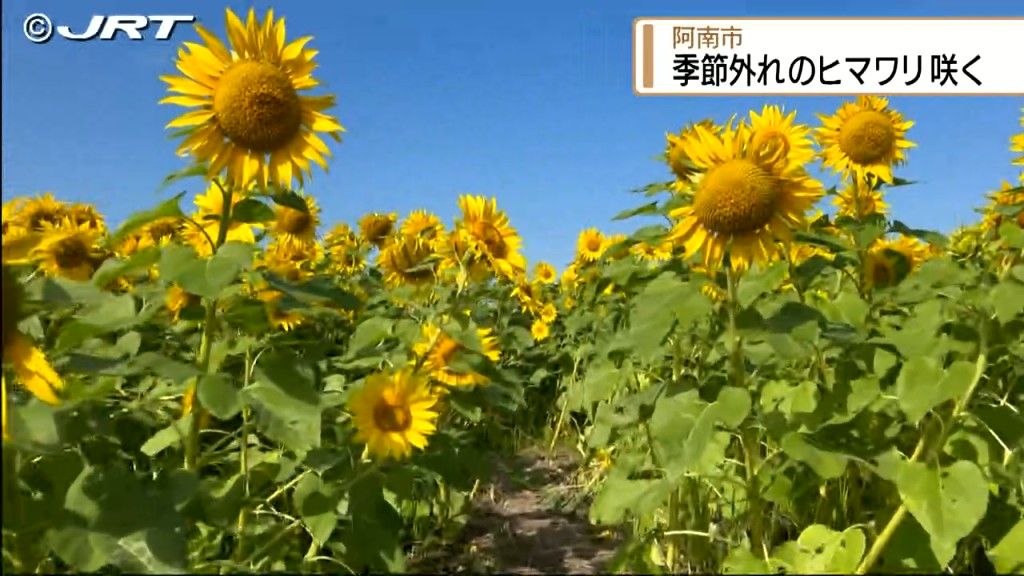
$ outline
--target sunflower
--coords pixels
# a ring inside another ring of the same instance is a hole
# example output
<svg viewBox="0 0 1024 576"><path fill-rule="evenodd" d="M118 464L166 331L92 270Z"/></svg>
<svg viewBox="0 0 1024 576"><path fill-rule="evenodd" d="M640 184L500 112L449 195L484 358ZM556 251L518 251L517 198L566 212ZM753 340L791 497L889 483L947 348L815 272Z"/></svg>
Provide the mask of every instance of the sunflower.
<svg viewBox="0 0 1024 576"><path fill-rule="evenodd" d="M444 225L437 216L424 210L417 210L410 213L403 222L399 229L399 233L404 236L418 238L429 241L432 241L444 232Z"/></svg>
<svg viewBox="0 0 1024 576"><path fill-rule="evenodd" d="M435 432L438 413L432 410L438 398L432 393L426 380L410 368L405 368L395 372L388 371L373 374L367 377L362 387L349 395L348 406L357 429L356 440L365 443L367 452L376 457L398 459L408 457L414 448L421 449L427 445L428 437Z"/></svg>
<svg viewBox="0 0 1024 576"><path fill-rule="evenodd" d="M328 269L334 273L348 276L359 272L365 267L366 262L358 239L347 224L342 223L337 225L325 235L324 241L329 255Z"/></svg>
<svg viewBox="0 0 1024 576"><path fill-rule="evenodd" d="M1008 181L1002 181L1000 190L989 195L990 203L985 210L982 222L983 229L987 231L996 230L1007 216L1002 211L1007 210L1012 211L1015 206L1017 210L1015 220L1019 226L1024 227L1024 189L1012 187Z"/></svg>
<svg viewBox="0 0 1024 576"><path fill-rule="evenodd" d="M433 379L449 387L472 386L487 383L489 378L478 373L456 371L451 368L452 362L463 349L462 345L434 324L425 324L422 329L421 340L413 345L413 351L417 358L423 359L423 368L428 371ZM497 341L490 329L477 328L476 333L481 345L480 352L494 363L501 359Z"/></svg>
<svg viewBox="0 0 1024 576"><path fill-rule="evenodd" d="M834 205L838 207L837 216L845 216L860 219L876 214L883 215L888 212L888 204L884 201L882 192L878 189L869 185L868 183L856 180L837 194L833 200Z"/></svg>
<svg viewBox="0 0 1024 576"><path fill-rule="evenodd" d="M195 306L199 305L201 300L199 296L190 293L174 283L167 288L165 299L165 307L171 314L173 319L177 322L182 311L191 306Z"/></svg>
<svg viewBox="0 0 1024 576"><path fill-rule="evenodd" d="M316 266L323 259L323 247L316 241L301 244L276 241L267 246L257 261L257 268L265 269L287 281L295 283L307 280L315 273Z"/></svg>
<svg viewBox="0 0 1024 576"><path fill-rule="evenodd" d="M363 216L358 223L361 238L365 241L379 248L383 247L394 230L394 226L397 220L397 214L393 213L386 214L376 213L370 213Z"/></svg>
<svg viewBox="0 0 1024 576"><path fill-rule="evenodd" d="M313 197L304 195L302 197L306 210L299 210L291 207L280 205L274 206L275 217L271 232L274 237L283 243L292 243L307 244L315 240L317 226L319 225L319 207Z"/></svg>
<svg viewBox="0 0 1024 576"><path fill-rule="evenodd" d="M6 345L4 349L4 360L12 365L16 376L19 383L38 399L48 404L57 405L60 401L57 393L64 388L63 381L50 365L44 353L32 344L28 338L21 334L16 334Z"/></svg>
<svg viewBox="0 0 1024 576"><path fill-rule="evenodd" d="M211 242L216 242L220 234L221 218L224 208L224 195L216 184L211 184L205 193L197 195L194 202L198 209L192 216L192 220L201 226L201 230L192 224L183 230L183 239L196 250L197 254L201 256L210 256L214 250ZM262 228L261 224L246 223L233 220L229 223L224 240L251 244L256 242L255 230ZM231 201L232 208L245 197L240 194L231 194Z"/></svg>
<svg viewBox="0 0 1024 576"><path fill-rule="evenodd" d="M96 230L102 233L106 231L105 221L103 216L92 205L83 203L75 203L66 208L66 216L76 225L82 225Z"/></svg>
<svg viewBox="0 0 1024 576"><path fill-rule="evenodd" d="M54 227L60 225L67 215L67 206L53 197L51 193L44 193L43 195L30 199L24 202L14 219L16 224L29 231L41 231L47 226Z"/></svg>
<svg viewBox="0 0 1024 576"><path fill-rule="evenodd" d="M326 133L338 143L344 129L335 118L323 112L334 105L334 95L312 96L300 93L319 85L313 75L315 50L305 47L312 37L304 37L286 44L284 19L274 19L272 10L268 10L261 24L252 8L244 24L232 10L226 9L226 25L229 47L199 24L194 27L205 44L186 42L178 52L177 67L184 76L160 76L172 94L159 102L194 108L170 122L167 128L189 129L178 149L179 155L192 154L197 160L208 162L208 178L212 179L226 169L228 181L241 190L258 181L264 188L271 183L283 188L291 188L295 179L302 185L314 162L326 170L331 151L317 133Z"/></svg>
<svg viewBox="0 0 1024 576"><path fill-rule="evenodd" d="M536 343L544 340L550 336L550 326L541 319L535 319L531 326L531 334Z"/></svg>
<svg viewBox="0 0 1024 576"><path fill-rule="evenodd" d="M439 267L439 272L456 272L456 280L461 286L468 281L481 281L489 276L491 269L485 257L473 249L474 242L470 232L462 228L455 228L450 233L439 236L434 242L434 248L440 260Z"/></svg>
<svg viewBox="0 0 1024 576"><path fill-rule="evenodd" d="M688 187L690 178L696 173L696 169L690 161L681 145L682 139L699 125L707 129L714 129L715 125L709 118L697 123L685 126L678 134L666 133L666 140L665 160L676 178L671 187L678 192L682 192Z"/></svg>
<svg viewBox="0 0 1024 576"><path fill-rule="evenodd" d="M868 250L865 256L864 267L864 278L867 288L893 286L934 254L928 245L913 237L900 235L896 240L886 239L877 240Z"/></svg>
<svg viewBox="0 0 1024 576"><path fill-rule="evenodd" d="M1012 135L1010 151L1022 153L1012 161L1013 165L1021 166L1024 167L1024 132ZM1021 109L1020 127L1024 128L1024 108ZM1022 170L1020 174L1020 183L1024 186L1024 170Z"/></svg>
<svg viewBox="0 0 1024 576"><path fill-rule="evenodd" d="M672 258L673 250L673 243L666 241L655 244L651 244L646 242L639 242L630 246L630 251L639 261L656 262L666 261Z"/></svg>
<svg viewBox="0 0 1024 576"><path fill-rule="evenodd" d="M415 238L400 236L383 248L378 255L377 261L384 273L386 282L393 287L404 284L419 286L431 283L435 280L438 269L436 258L431 244Z"/></svg>
<svg viewBox="0 0 1024 576"><path fill-rule="evenodd" d="M813 158L814 152L809 135L809 129L802 125L794 125L796 111L784 115L780 106L765 105L760 115L750 110L750 123L748 128L745 124L744 129L750 131L748 147L750 157L761 165L770 166L776 163L791 164L805 164Z"/></svg>
<svg viewBox="0 0 1024 576"><path fill-rule="evenodd" d="M21 304L23 296L23 290L21 284L5 263L2 267L2 283L0 287L2 291L2 316L0 320L2 324L2 346L5 351L8 342L12 342L17 332L17 324L21 317Z"/></svg>
<svg viewBox="0 0 1024 576"><path fill-rule="evenodd" d="M609 259L615 260L624 258L630 254L630 246L626 245L627 235L622 233L609 236L605 238L602 253L607 255Z"/></svg>
<svg viewBox="0 0 1024 576"><path fill-rule="evenodd" d="M301 314L293 310L282 309L280 303L284 296L283 292L272 289L265 289L257 291L257 297L260 301L264 302L268 320L274 327L282 330L288 332L294 329L303 323L305 319Z"/></svg>
<svg viewBox="0 0 1024 576"><path fill-rule="evenodd" d="M557 276L555 268L549 263L541 261L536 264L533 271L534 281L544 284L551 284L556 280Z"/></svg>
<svg viewBox="0 0 1024 576"><path fill-rule="evenodd" d="M518 300L523 311L532 315L538 314L542 305L540 299L540 286L535 283L528 282L525 278L521 278L516 284L512 291L512 296Z"/></svg>
<svg viewBox="0 0 1024 576"><path fill-rule="evenodd" d="M16 232L20 232L23 228L23 223L20 217L23 207L26 201L25 197L16 197L2 204L2 234L5 239L9 233Z"/></svg>
<svg viewBox="0 0 1024 576"><path fill-rule="evenodd" d="M593 262L600 258L607 246L604 235L600 231L595 228L590 228L581 232L577 241L577 259L582 262Z"/></svg>
<svg viewBox="0 0 1024 576"><path fill-rule="evenodd" d="M771 261L779 252L775 241L788 242L792 235L792 228L806 226L805 214L823 193L820 183L808 176L800 162L765 154L764 149L756 150L750 148L748 138L753 133L742 127L725 128L720 136L699 126L682 143L695 165L704 171L695 191L692 204L671 210L670 216L676 221L667 239L682 245L686 254L702 254L704 265L709 268L717 268L728 250L730 266L737 271L745 270L751 263ZM803 145L792 145L790 150L801 150Z"/></svg>
<svg viewBox="0 0 1024 576"><path fill-rule="evenodd" d="M100 232L84 224L78 226L66 218L59 226L45 225L41 242L33 251L33 257L40 261L40 269L49 276L58 276L80 281L89 280L102 258L98 243Z"/></svg>
<svg viewBox="0 0 1024 576"><path fill-rule="evenodd" d="M488 199L482 196L462 195L457 201L462 214L455 224L467 232L473 251L486 258L496 273L508 279L512 279L525 271L526 260L519 252L521 240L516 230L511 227L507 214L497 208L497 201L493 198Z"/></svg>
<svg viewBox="0 0 1024 576"><path fill-rule="evenodd" d="M579 279L578 266L574 263L564 269L560 278L560 282L562 290L569 291L573 290L578 284Z"/></svg>
<svg viewBox="0 0 1024 576"><path fill-rule="evenodd" d="M540 310L538 315L540 319L544 322L549 325L553 323L557 317L557 308L550 302L543 305Z"/></svg>
<svg viewBox="0 0 1024 576"><path fill-rule="evenodd" d="M907 130L913 126L914 122L905 120L900 113L890 108L887 98L868 95L858 96L857 101L843 103L833 116L818 115L823 125L816 132L824 164L845 176L852 174L861 180L867 180L870 175L888 183L893 183L892 167L905 162L905 151L916 145L905 138Z"/></svg>

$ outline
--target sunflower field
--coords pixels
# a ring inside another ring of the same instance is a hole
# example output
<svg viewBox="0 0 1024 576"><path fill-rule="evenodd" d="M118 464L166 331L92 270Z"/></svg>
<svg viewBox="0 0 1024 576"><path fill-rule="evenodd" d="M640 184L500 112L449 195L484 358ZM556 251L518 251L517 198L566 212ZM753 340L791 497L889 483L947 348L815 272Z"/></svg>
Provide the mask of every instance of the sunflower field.
<svg viewBox="0 0 1024 576"><path fill-rule="evenodd" d="M287 40L283 18L226 12L226 37L195 25L200 42L183 42L162 103L183 109L168 126L188 163L163 184L193 187L110 228L95 207L43 195L3 199L3 566L5 572L403 572L414 551L454 540L499 458L529 445L571 447L588 521L616 538L613 573L1024 572L1024 180L978 197L980 218L950 235L911 228L889 216L885 196L908 184L898 173L910 155L913 124L881 97L860 96L806 127L772 104L733 118L697 120L666 136L666 179L635 191L644 200L615 218L645 220L628 236L582 230L573 263L563 269L524 260L518 233L494 197L462 195L450 221L425 211L367 214L356 223L323 224L315 197L305 190L343 135L331 95L319 94L310 37ZM1024 133L1009 143L1024 168ZM821 182L809 170L825 167L833 181Z"/></svg>

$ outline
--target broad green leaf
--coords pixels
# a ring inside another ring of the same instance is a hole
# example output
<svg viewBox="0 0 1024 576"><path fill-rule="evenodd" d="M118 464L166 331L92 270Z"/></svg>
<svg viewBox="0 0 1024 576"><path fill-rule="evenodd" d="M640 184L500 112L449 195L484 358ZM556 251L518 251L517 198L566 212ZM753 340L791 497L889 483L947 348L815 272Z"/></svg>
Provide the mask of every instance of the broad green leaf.
<svg viewBox="0 0 1024 576"><path fill-rule="evenodd" d="M992 549L987 551L988 557L999 574L1014 574L1024 573L1024 520L1020 520Z"/></svg>
<svg viewBox="0 0 1024 576"><path fill-rule="evenodd" d="M308 208L305 201L302 196L295 192L288 190L276 190L271 194L271 198L275 204L303 212L307 212Z"/></svg>
<svg viewBox="0 0 1024 576"><path fill-rule="evenodd" d="M604 482L594 499L589 514L591 522L600 525L615 525L630 517L641 517L650 514L663 505L672 489L672 484L664 479L656 480L631 480L620 473L613 472Z"/></svg>
<svg viewBox="0 0 1024 576"><path fill-rule="evenodd" d="M665 312L671 309L677 300L686 296L688 286L671 272L666 272L651 281L636 299L631 319L629 338L635 352L643 358L652 359L661 353L659 349L675 322L675 317Z"/></svg>
<svg viewBox="0 0 1024 576"><path fill-rule="evenodd" d="M780 287L785 279L788 272L788 266L783 262L778 262L771 265L766 269L755 269L744 276L738 278L737 296L740 306L745 308L749 306L759 297L763 294L774 291Z"/></svg>
<svg viewBox="0 0 1024 576"><path fill-rule="evenodd" d="M242 409L242 404L238 389L231 381L230 377L224 374L214 373L216 374L205 374L199 379L197 394L201 405L215 417L221 420L226 420L235 416Z"/></svg>
<svg viewBox="0 0 1024 576"><path fill-rule="evenodd" d="M347 357L354 357L365 351L378 345L390 336L392 329L394 325L394 321L388 318L380 316L373 316L364 321L357 326L349 341Z"/></svg>
<svg viewBox="0 0 1024 576"><path fill-rule="evenodd" d="M859 528L851 527L842 532L838 532L820 524L814 524L804 529L796 541L784 543L775 549L772 554L772 564L778 563L790 572L800 574L849 574L855 571L865 551L866 541L864 534Z"/></svg>
<svg viewBox="0 0 1024 576"><path fill-rule="evenodd" d="M1007 323L1015 317L1024 313L1024 283L1018 282L1014 279L1010 278L1001 282L994 287L989 294L990 303L994 310L998 320L1003 323Z"/></svg>
<svg viewBox="0 0 1024 576"><path fill-rule="evenodd" d="M138 212L127 218L109 238L107 244L110 248L115 246L133 232L154 221L165 218L185 218L179 206L179 202L186 193L182 192L163 202L155 208L149 210Z"/></svg>
<svg viewBox="0 0 1024 576"><path fill-rule="evenodd" d="M129 365L132 370L150 371L157 375L171 380L178 384L182 384L190 378L197 376L201 373L194 365L175 360L155 352L143 352L134 358Z"/></svg>
<svg viewBox="0 0 1024 576"><path fill-rule="evenodd" d="M975 367L971 362L957 361L944 370L937 360L931 357L915 357L905 362L896 383L896 391L900 407L912 423L917 423L934 407L946 401L958 398L965 393L973 377Z"/></svg>
<svg viewBox="0 0 1024 576"><path fill-rule="evenodd" d="M156 246L150 246L133 254L126 259L118 259L112 258L105 261L97 270L90 281L98 287L104 287L118 278L137 271L147 269L159 261L161 254L160 248Z"/></svg>
<svg viewBox="0 0 1024 576"><path fill-rule="evenodd" d="M170 174L163 179L157 191L162 191L172 184L187 178L195 177L206 176L208 172L208 165L204 162L195 162L186 166L181 169ZM184 196L184 192L180 194Z"/></svg>
<svg viewBox="0 0 1024 576"><path fill-rule="evenodd" d="M336 509L343 495L338 485L328 485L316 474L306 474L295 487L292 496L294 505L306 529L317 544L322 546L327 541L338 522L338 514Z"/></svg>
<svg viewBox="0 0 1024 576"><path fill-rule="evenodd" d="M818 388L815 382L805 380L793 385L784 381L772 381L766 384L762 391L761 398L761 406L766 411L777 411L787 416L791 417L796 414L813 412L817 406L818 396Z"/></svg>
<svg viewBox="0 0 1024 576"><path fill-rule="evenodd" d="M625 210L615 215L612 219L617 221L631 218L640 215L650 215L657 214L658 202L654 201L637 207Z"/></svg>
<svg viewBox="0 0 1024 576"><path fill-rule="evenodd" d="M254 198L245 198L233 206L231 212L231 219L236 222L249 223L261 223L270 221L274 219L275 215L273 210L265 204Z"/></svg>
<svg viewBox="0 0 1024 576"><path fill-rule="evenodd" d="M179 445L188 434L194 414L190 413L179 419L157 432L151 437L141 446L140 451L147 456L153 457L168 448Z"/></svg>
<svg viewBox="0 0 1024 576"><path fill-rule="evenodd" d="M262 355L257 366L255 383L242 390L243 400L254 408L257 425L265 434L299 455L303 455L311 449L320 446L322 406L310 372L297 358L289 354L273 352Z"/></svg>
<svg viewBox="0 0 1024 576"><path fill-rule="evenodd" d="M958 461L948 467L938 469L918 462L903 462L895 483L908 510L929 535L932 550L940 565L946 566L955 555L957 543L971 532L985 514L989 497L988 484L982 472L975 463L965 461Z"/></svg>
<svg viewBox="0 0 1024 576"><path fill-rule="evenodd" d="M1024 228L1022 228L1010 219L1006 219L998 228L999 238L1011 248L1024 249Z"/></svg>
<svg viewBox="0 0 1024 576"><path fill-rule="evenodd" d="M781 440L782 450L793 459L804 463L811 467L818 476L825 479L832 479L842 476L846 468L848 459L845 455L820 449L808 443L803 434L796 432L789 432Z"/></svg>

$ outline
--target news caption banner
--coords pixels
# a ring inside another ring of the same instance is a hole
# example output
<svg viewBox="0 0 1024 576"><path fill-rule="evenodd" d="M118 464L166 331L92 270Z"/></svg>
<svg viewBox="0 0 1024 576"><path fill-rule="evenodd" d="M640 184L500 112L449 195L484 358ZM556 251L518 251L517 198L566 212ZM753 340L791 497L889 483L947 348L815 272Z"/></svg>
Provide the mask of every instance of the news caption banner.
<svg viewBox="0 0 1024 576"><path fill-rule="evenodd" d="M647 17L633 20L633 90L638 96L691 95L849 95L853 94L960 95L1024 95L1024 50L1024 18L673 18Z"/></svg>

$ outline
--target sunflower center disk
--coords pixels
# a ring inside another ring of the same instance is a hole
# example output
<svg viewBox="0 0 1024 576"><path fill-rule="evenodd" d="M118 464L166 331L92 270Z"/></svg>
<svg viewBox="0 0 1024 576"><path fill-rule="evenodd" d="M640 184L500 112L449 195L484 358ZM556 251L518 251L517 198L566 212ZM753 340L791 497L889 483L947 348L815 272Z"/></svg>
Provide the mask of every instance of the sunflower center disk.
<svg viewBox="0 0 1024 576"><path fill-rule="evenodd" d="M301 234L306 232L310 229L312 222L312 218L309 213L298 210L288 208L283 210L279 217L279 223L282 230L290 234Z"/></svg>
<svg viewBox="0 0 1024 576"><path fill-rule="evenodd" d="M244 61L235 64L224 73L215 92L213 105L219 127L233 143L258 152L268 153L279 149L288 143L299 131L302 113L300 100L287 74L275 66L264 62Z"/></svg>
<svg viewBox="0 0 1024 576"><path fill-rule="evenodd" d="M83 243L74 238L71 238L60 241L55 247L54 252L54 260L61 269L72 269L88 263L89 255L89 250Z"/></svg>
<svg viewBox="0 0 1024 576"><path fill-rule="evenodd" d="M695 198L693 208L696 217L702 226L717 234L741 234L755 231L768 223L774 214L779 196L779 185L777 180L764 170L749 160L736 159L717 166L705 174Z"/></svg>
<svg viewBox="0 0 1024 576"><path fill-rule="evenodd" d="M840 128L838 140L839 148L853 161L860 164L871 164L884 159L893 152L896 142L896 133L891 121L885 114L872 110L864 110L853 115Z"/></svg>
<svg viewBox="0 0 1024 576"><path fill-rule="evenodd" d="M411 413L408 407L400 404L392 404L383 400L374 407L373 414L373 418L376 425L380 430L387 432L401 432L408 429L412 420Z"/></svg>

